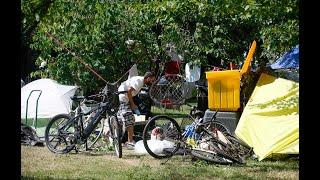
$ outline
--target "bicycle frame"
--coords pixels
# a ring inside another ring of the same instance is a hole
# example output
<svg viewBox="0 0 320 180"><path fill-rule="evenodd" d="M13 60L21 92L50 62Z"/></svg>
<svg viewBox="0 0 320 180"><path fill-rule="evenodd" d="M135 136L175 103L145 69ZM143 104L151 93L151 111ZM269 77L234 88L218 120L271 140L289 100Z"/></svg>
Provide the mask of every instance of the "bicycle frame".
<svg viewBox="0 0 320 180"><path fill-rule="evenodd" d="M77 107L76 111L76 115L69 120L67 122L63 127L69 127L66 129L68 129L73 126L71 125L73 124L77 124L78 127L80 124L80 128L76 128L76 139L80 139L83 140L87 139L100 122L102 118L102 116L108 109L108 104L107 102L105 103L100 103L98 107L92 109L87 113L83 113L81 108L80 105ZM89 122L89 123L86 128L84 128L83 123L83 116L91 114L91 113L95 111L97 111L95 115L92 118L93 120ZM79 124L78 123L80 120L80 123Z"/></svg>

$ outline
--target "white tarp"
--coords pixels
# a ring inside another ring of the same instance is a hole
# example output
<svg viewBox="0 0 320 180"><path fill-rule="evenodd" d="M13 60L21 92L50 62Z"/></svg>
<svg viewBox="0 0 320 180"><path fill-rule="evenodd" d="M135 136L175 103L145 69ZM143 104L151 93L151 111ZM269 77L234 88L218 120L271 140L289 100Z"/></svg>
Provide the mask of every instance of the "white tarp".
<svg viewBox="0 0 320 180"><path fill-rule="evenodd" d="M77 86L72 86L62 85L53 80L49 79L40 79L35 81L34 81L27 84L21 88L21 118L25 119L26 115L26 106L27 100L30 94L28 105L28 118L34 118L36 114L36 107L37 99L39 96L38 104L38 108L37 117L40 118L50 118L58 114L63 113L69 113L71 109L72 101L70 98L74 95L77 88ZM39 91L35 91L30 95L32 90L37 90L41 90L41 94L39 98L40 93Z"/></svg>
<svg viewBox="0 0 320 180"><path fill-rule="evenodd" d="M138 76L138 72L137 65L135 64L130 68L128 78L129 80L131 77Z"/></svg>
<svg viewBox="0 0 320 180"><path fill-rule="evenodd" d="M191 65L192 64L188 63L185 65L186 81L189 82L194 82L199 80L200 79L201 71L200 67L196 66L195 64Z"/></svg>

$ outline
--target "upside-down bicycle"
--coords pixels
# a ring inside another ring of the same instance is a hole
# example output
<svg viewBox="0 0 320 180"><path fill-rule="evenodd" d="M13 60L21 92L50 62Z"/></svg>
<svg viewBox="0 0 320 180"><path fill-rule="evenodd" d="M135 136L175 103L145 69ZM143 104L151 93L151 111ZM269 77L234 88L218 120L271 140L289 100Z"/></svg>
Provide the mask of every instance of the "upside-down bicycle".
<svg viewBox="0 0 320 180"><path fill-rule="evenodd" d="M185 130L182 132L180 126L174 119L164 115L159 115L152 118L149 121L146 125L143 132L143 142L147 152L152 156L159 159L172 157L174 154L178 154L182 150L183 154L189 154L197 158L214 163L225 164L230 164L234 163L243 164L245 163L245 158L251 154L251 148L245 146L229 133L227 128L219 122L215 121L218 110L212 117L210 121L205 121L201 118L202 114L196 111L196 107L192 108L188 117L193 120L191 126L194 132L192 136L195 141L193 144L188 143L187 139L190 135L190 128ZM150 143L153 140L165 141L171 146L165 148L161 151L152 147Z"/></svg>

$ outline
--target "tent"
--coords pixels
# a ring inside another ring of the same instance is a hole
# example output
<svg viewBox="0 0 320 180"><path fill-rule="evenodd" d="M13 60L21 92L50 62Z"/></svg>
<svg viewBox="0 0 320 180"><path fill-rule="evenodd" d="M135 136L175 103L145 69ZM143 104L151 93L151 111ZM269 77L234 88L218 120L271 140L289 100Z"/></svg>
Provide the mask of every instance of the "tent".
<svg viewBox="0 0 320 180"><path fill-rule="evenodd" d="M246 144L253 148L254 153L258 156L259 161L276 154L299 154L299 111L298 107L299 101L299 83L285 79L272 76L262 73L254 90L241 116L235 131L236 136Z"/></svg>
<svg viewBox="0 0 320 180"><path fill-rule="evenodd" d="M295 69L299 68L299 45L296 45L296 46L287 52L281 57L274 62L270 67L273 69Z"/></svg>
<svg viewBox="0 0 320 180"><path fill-rule="evenodd" d="M63 113L69 113L71 109L72 101L70 98L74 95L76 90L77 90L77 86L72 86L62 85L51 79L40 79L35 81L34 81L27 84L21 88L21 117L22 119L26 118L26 112L27 100L29 96L28 105L28 118L34 118L36 114L36 110L37 98L38 100L38 105L37 118L50 118L58 114ZM39 91L32 91L37 90Z"/></svg>
<svg viewBox="0 0 320 180"><path fill-rule="evenodd" d="M276 70L274 71L282 74L284 78L292 80L296 82L299 82L299 45L296 45L296 46L287 52L281 57L278 59L272 64L270 66L271 69Z"/></svg>
<svg viewBox="0 0 320 180"><path fill-rule="evenodd" d="M25 84L25 83L21 78L21 89Z"/></svg>

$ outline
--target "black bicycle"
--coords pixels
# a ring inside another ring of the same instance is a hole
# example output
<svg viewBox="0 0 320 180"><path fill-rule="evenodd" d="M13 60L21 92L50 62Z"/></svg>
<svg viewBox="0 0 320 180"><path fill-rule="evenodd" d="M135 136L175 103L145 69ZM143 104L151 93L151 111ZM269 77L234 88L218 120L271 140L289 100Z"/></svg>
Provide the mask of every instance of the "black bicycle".
<svg viewBox="0 0 320 180"><path fill-rule="evenodd" d="M116 154L120 159L122 156L121 137L123 133L122 122L118 120L116 113L119 106L118 97L119 93L127 93L125 92L117 92L116 89L117 89L115 84L107 84L103 91L96 95L89 96L85 97L83 96L76 96L72 97L72 100L78 102L79 105L77 109L74 118L67 114L60 114L53 117L48 124L45 131L45 139L46 145L51 152L56 153L62 154L67 153L74 149L74 150L78 151L76 145L80 145L87 144L87 140L94 131L98 125L103 119L108 120L112 141ZM80 102L88 98L99 98L100 100L97 106L88 112L84 113L80 106ZM84 123L84 117L91 114L90 119L88 123Z"/></svg>
<svg viewBox="0 0 320 180"><path fill-rule="evenodd" d="M152 156L159 159L172 157L173 155L181 153L184 154L189 154L199 159L220 164L230 164L234 163L243 164L245 163L244 159L251 151L251 149L242 145L235 137L231 136L228 129L219 122L215 121L218 110L213 116L211 120L204 122L201 112L197 111L193 108L188 116L193 121L191 125L182 132L180 126L174 119L164 115L155 116L149 120L144 129L143 134L143 142L147 152ZM166 142L167 145L163 146L162 151L152 146L152 140L160 140L156 143L161 143ZM190 135L194 141L193 143L187 142ZM225 139L221 139L222 135Z"/></svg>

